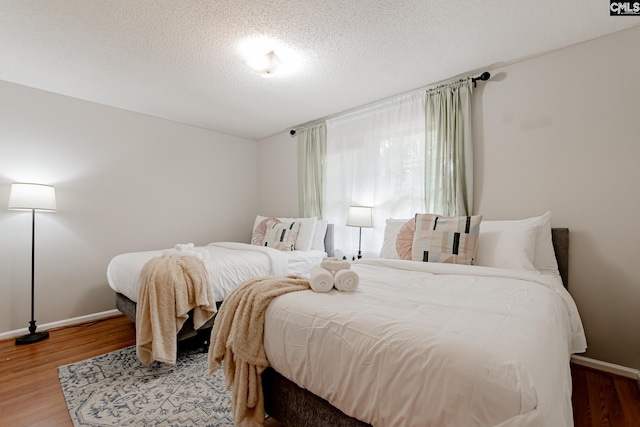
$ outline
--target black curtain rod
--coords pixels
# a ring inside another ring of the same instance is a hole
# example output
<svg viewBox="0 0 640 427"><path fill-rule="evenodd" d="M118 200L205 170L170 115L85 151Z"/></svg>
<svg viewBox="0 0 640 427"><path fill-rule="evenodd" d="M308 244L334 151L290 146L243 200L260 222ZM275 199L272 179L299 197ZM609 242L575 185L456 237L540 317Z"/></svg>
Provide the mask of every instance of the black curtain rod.
<svg viewBox="0 0 640 427"><path fill-rule="evenodd" d="M475 83L479 80L484 81L490 80L488 79L492 76L489 72L485 71L478 76L477 77L473 77L472 80L474 87L476 87L477 83ZM296 129L291 129L290 131L290 135L293 136L296 134ZM437 86L440 87L442 86Z"/></svg>
<svg viewBox="0 0 640 427"><path fill-rule="evenodd" d="M485 71L478 76L477 77L473 77L471 78L474 88L476 87L478 79L479 80L484 81L488 80L491 76L490 72ZM428 91L439 89L448 85L454 83L454 81L450 81L426 90ZM465 77L467 78L461 78L458 82L462 82L468 79L470 77Z"/></svg>
<svg viewBox="0 0 640 427"><path fill-rule="evenodd" d="M477 77L473 77L472 80L475 88L476 86L476 84L477 80L481 80L484 81L488 80L491 76L491 74L490 73L485 71L481 75Z"/></svg>

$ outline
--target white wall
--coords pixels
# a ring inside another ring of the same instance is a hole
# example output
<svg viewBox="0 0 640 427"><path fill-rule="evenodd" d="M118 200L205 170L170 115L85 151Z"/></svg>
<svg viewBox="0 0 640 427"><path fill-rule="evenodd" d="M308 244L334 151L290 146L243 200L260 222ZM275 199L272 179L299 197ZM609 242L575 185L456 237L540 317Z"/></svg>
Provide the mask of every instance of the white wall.
<svg viewBox="0 0 640 427"><path fill-rule="evenodd" d="M299 216L297 173L297 136L292 137L288 131L262 140L257 144L258 158L258 209L260 214L264 216L289 217L295 217Z"/></svg>
<svg viewBox="0 0 640 427"><path fill-rule="evenodd" d="M640 277L637 267L640 250L640 223L634 216L640 209L640 132L637 124L640 117L640 89L637 78L640 74L640 58L634 50L640 37L640 27L493 70L490 82L479 84L474 96L475 170L475 211L488 219L512 219L539 215L548 210L553 211L553 226L570 228L570 291L577 303L586 330L589 347L586 356L633 368L640 369ZM290 211L297 202L295 144L287 133L259 141L259 194L273 194L270 189L279 188L295 195L292 199L260 197L260 211L277 210L281 202Z"/></svg>
<svg viewBox="0 0 640 427"><path fill-rule="evenodd" d="M640 117L640 57L633 48L640 39L640 27L636 28L493 70L493 77L475 99L476 113L476 211L491 219L514 218L543 213L547 208L553 212L553 226L570 227L570 291L577 303L586 330L589 348L586 356L634 368L640 368L640 276L637 269L640 250L640 222L635 218L640 209L640 133L637 122Z"/></svg>
<svg viewBox="0 0 640 427"><path fill-rule="evenodd" d="M8 211L6 207L11 183L24 181L50 184L56 187L58 213L36 213L36 318L38 325L115 308L114 293L108 286L105 273L108 262L117 253L169 247L180 242L203 244L217 240L249 241L257 207L257 163L256 142L0 81L0 332L27 327L30 316L31 217L29 212Z"/></svg>

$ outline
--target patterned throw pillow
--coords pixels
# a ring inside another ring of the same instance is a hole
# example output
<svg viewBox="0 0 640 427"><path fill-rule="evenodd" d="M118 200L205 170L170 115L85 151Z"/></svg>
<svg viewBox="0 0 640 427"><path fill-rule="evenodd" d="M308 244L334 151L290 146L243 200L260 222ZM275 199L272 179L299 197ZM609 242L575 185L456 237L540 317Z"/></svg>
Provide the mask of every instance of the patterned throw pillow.
<svg viewBox="0 0 640 427"><path fill-rule="evenodd" d="M452 217L447 217L431 214L416 214L415 221L415 228L411 259L416 261L448 263L472 265L474 262L478 237L482 216Z"/></svg>
<svg viewBox="0 0 640 427"><path fill-rule="evenodd" d="M262 246L266 246L284 251L293 251L300 225L300 222L284 223L278 223L274 221L268 221L267 224Z"/></svg>
<svg viewBox="0 0 640 427"><path fill-rule="evenodd" d="M412 254L413 242L415 231L415 217L404 223L404 225L400 229L397 234L396 241L396 250L398 255L400 259L408 260L412 260Z"/></svg>
<svg viewBox="0 0 640 427"><path fill-rule="evenodd" d="M268 221L272 221L276 223L280 223L281 221L273 217L269 217L262 220L255 228L252 235L251 244L254 245L263 246L263 242L267 228Z"/></svg>

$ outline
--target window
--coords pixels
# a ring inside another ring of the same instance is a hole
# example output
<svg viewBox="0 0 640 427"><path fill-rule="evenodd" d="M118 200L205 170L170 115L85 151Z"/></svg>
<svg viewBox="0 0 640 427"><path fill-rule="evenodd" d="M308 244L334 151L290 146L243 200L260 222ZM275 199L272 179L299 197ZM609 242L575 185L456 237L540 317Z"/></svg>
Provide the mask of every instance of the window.
<svg viewBox="0 0 640 427"><path fill-rule="evenodd" d="M363 256L377 256L382 243L385 221L388 217L401 218L410 218L417 212L423 212L425 208L425 94L421 93L401 97L385 103L335 119L327 121L327 152L325 174L325 193L324 208L325 218L334 224L336 255L350 257L357 254L359 229L345 226L349 205L373 206L373 229L363 229L362 236Z"/></svg>

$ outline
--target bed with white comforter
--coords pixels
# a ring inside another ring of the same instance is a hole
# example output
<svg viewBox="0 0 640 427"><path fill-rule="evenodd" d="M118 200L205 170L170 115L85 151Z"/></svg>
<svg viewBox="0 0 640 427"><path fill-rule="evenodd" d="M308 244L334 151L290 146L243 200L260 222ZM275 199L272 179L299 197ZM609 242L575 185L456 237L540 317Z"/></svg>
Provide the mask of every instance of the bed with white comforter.
<svg viewBox="0 0 640 427"><path fill-rule="evenodd" d="M231 242L216 242L205 246L193 248L195 252L201 254L208 276L209 282L215 301L220 302L240 283L250 278L263 276L296 274L307 275L312 266L320 262L326 254L323 250L307 250L281 251L276 249L243 243ZM153 258L163 254L165 250L133 252L118 255L113 258L107 268L107 278L109 286L117 293L125 296L133 302L137 302L140 283L140 273L146 262Z"/></svg>
<svg viewBox="0 0 640 427"><path fill-rule="evenodd" d="M149 260L162 256L196 256L202 260L206 271L210 293L218 308L231 291L241 283L251 278L265 276L308 275L312 266L319 263L325 256L333 256L333 225L324 220L314 218L276 218L257 215L253 225L251 243L223 242L211 243L205 246L195 247L193 243L176 244L173 248L159 250L125 253L114 256L108 265L106 274L109 286L116 292L116 308L136 323L137 309L142 280L141 273ZM190 317L178 333L179 340L191 337L198 333L207 331L213 324L213 316L204 325L195 326Z"/></svg>
<svg viewBox="0 0 640 427"><path fill-rule="evenodd" d="M360 275L360 287L354 293L302 291L284 295L274 300L266 310L264 348L272 367L281 375L329 402L347 415L377 426L490 426L513 427L538 426L572 426L570 354L586 350L586 340L576 307L557 273L383 259L357 261L351 268Z"/></svg>

